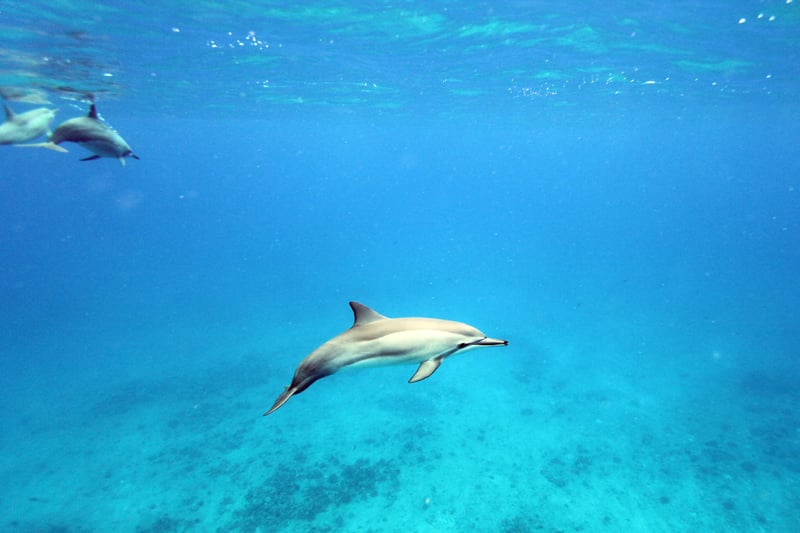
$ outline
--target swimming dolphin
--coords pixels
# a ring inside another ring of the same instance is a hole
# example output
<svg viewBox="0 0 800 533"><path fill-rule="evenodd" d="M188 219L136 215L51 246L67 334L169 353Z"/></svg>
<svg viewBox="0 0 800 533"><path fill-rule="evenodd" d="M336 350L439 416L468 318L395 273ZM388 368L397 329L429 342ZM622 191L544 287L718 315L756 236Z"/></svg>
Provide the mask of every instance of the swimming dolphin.
<svg viewBox="0 0 800 533"><path fill-rule="evenodd" d="M0 87L0 98L6 100L31 104L44 105L50 105L53 103L49 101L47 92L40 89L35 89L28 87Z"/></svg>
<svg viewBox="0 0 800 533"><path fill-rule="evenodd" d="M95 160L102 157L117 158L124 167L125 157L140 158L131 149L125 140L115 131L99 119L95 104L91 103L90 109L86 117L79 117L70 119L61 124L55 129L50 137L49 142L45 143L24 145L42 147L58 151L67 152L64 148L58 145L64 142L75 142L95 154L81 159L81 161Z"/></svg>
<svg viewBox="0 0 800 533"><path fill-rule="evenodd" d="M409 380L410 384L425 379L434 373L445 358L473 347L507 345L509 341L490 338L472 326L459 322L429 318L388 318L357 302L349 302L354 314L354 323L351 328L320 346L303 359L297 368L291 383L277 399L272 406L264 415L268 415L280 408L290 397L303 391L316 381L347 367L368 366L379 366L419 362L419 367Z"/></svg>
<svg viewBox="0 0 800 533"><path fill-rule="evenodd" d="M0 127L0 145L24 143L50 132L50 126L58 109L40 108L33 109L19 114L13 112L8 106L4 104L6 120Z"/></svg>

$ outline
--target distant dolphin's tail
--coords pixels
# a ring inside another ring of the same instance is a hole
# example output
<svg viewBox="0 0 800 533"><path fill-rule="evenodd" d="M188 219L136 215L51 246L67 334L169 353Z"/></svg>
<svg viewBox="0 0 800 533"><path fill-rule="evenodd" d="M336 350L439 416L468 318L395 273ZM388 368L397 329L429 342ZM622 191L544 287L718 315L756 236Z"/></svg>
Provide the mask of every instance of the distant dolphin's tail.
<svg viewBox="0 0 800 533"><path fill-rule="evenodd" d="M14 146L18 147L39 148L44 148L59 152L66 153L68 152L68 150L59 145L52 142L45 142L41 143L15 144Z"/></svg>
<svg viewBox="0 0 800 533"><path fill-rule="evenodd" d="M277 399L273 405L268 411L264 413L264 417L270 414L278 409L285 403L298 391L297 387L288 386L284 391Z"/></svg>

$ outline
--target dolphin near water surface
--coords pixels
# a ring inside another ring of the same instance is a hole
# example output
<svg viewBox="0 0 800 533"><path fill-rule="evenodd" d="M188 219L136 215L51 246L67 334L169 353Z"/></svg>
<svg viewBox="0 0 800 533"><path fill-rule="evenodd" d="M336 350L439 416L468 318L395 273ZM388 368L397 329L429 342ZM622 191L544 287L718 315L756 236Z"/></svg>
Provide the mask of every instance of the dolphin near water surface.
<svg viewBox="0 0 800 533"><path fill-rule="evenodd" d="M14 113L8 106L4 104L5 116L5 121L0 127L0 145L25 143L49 132L51 124L58 109L40 108L33 109L22 113Z"/></svg>
<svg viewBox="0 0 800 533"><path fill-rule="evenodd" d="M69 119L58 126L50 136L48 143L21 145L19 146L41 147L63 152L68 151L59 145L65 142L72 142L80 145L95 154L81 159L81 161L95 160L102 157L117 158L124 167L126 157L139 158L121 136L98 117L95 104L91 103L90 110L86 116Z"/></svg>
<svg viewBox="0 0 800 533"><path fill-rule="evenodd" d="M475 347L508 345L508 341L490 338L477 329L465 323L431 318L388 318L357 302L349 302L354 314L354 323L351 328L321 345L299 363L291 383L277 399L265 415L271 414L278 409L294 395L303 391L316 381L347 367L378 366L412 363L419 363L419 367L409 380L411 384L431 376L439 367L445 358Z"/></svg>

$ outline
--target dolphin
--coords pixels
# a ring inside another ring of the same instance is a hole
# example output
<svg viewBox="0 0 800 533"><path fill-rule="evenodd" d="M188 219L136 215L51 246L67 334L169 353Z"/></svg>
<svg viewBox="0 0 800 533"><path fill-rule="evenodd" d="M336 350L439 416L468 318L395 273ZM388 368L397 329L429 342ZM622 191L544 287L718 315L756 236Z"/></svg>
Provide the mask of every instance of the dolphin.
<svg viewBox="0 0 800 533"><path fill-rule="evenodd" d="M34 89L27 87L23 88L19 87L0 87L0 98L11 101L42 105L50 105L53 103L48 100L46 91L39 89Z"/></svg>
<svg viewBox="0 0 800 533"><path fill-rule="evenodd" d="M124 139L104 122L99 119L95 105L92 101L89 112L86 116L69 119L58 126L50 136L49 142L45 143L22 145L21 146L41 147L64 152L68 151L59 145L64 142L75 142L90 151L95 155L82 158L81 161L95 160L102 157L117 158L124 167L126 157L131 157L135 159L141 159L131 149Z"/></svg>
<svg viewBox="0 0 800 533"><path fill-rule="evenodd" d="M303 391L316 381L345 368L364 366L380 366L409 363L420 363L408 383L414 383L430 377L439 367L445 358L475 347L508 345L508 341L490 338L477 329L465 323L431 318L388 318L362 304L350 301L354 316L354 323L351 328L321 345L299 363L291 383L263 416L271 414L278 409L294 395Z"/></svg>
<svg viewBox="0 0 800 533"><path fill-rule="evenodd" d="M0 127L0 145L25 143L46 133L50 134L50 126L58 110L43 107L34 109L18 114L13 112L8 106L4 104L6 120Z"/></svg>

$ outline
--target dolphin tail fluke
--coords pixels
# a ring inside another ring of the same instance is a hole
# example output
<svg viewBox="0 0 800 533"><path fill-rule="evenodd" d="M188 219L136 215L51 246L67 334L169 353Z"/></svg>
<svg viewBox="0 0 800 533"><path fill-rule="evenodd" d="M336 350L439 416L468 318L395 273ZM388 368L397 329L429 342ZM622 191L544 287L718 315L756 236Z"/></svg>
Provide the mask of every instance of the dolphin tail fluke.
<svg viewBox="0 0 800 533"><path fill-rule="evenodd" d="M68 152L68 150L59 145L52 142L45 142L41 143L16 144L13 146L19 147L26 148L44 148L59 152L66 153Z"/></svg>
<svg viewBox="0 0 800 533"><path fill-rule="evenodd" d="M264 417L272 413L278 409L292 397L297 391L297 387L287 387L284 391L277 399L273 405L268 411L264 413Z"/></svg>

